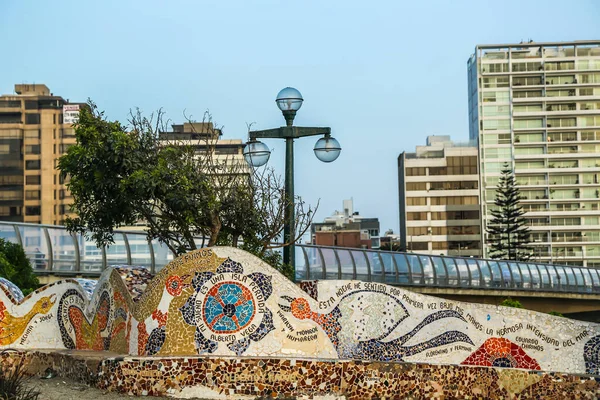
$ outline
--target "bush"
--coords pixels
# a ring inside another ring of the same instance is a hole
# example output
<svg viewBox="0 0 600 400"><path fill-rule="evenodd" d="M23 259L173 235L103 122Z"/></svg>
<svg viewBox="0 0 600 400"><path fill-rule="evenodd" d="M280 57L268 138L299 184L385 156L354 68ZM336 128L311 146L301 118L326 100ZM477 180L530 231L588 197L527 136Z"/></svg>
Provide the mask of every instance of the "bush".
<svg viewBox="0 0 600 400"><path fill-rule="evenodd" d="M564 317L565 316L561 313L556 311L551 311L547 314L560 317Z"/></svg>
<svg viewBox="0 0 600 400"><path fill-rule="evenodd" d="M41 393L37 390L25 387L29 378L26 374L25 368L23 366L23 360L15 366L12 370L7 370L0 364L0 399L13 400L37 400Z"/></svg>
<svg viewBox="0 0 600 400"><path fill-rule="evenodd" d="M514 300L510 298L507 298L500 303L501 306L517 308L523 308L522 304L517 300Z"/></svg>
<svg viewBox="0 0 600 400"><path fill-rule="evenodd" d="M25 296L39 287L39 282L33 271L31 264L24 251L22 246L5 240L0 237L0 276L9 280L21 289Z"/></svg>

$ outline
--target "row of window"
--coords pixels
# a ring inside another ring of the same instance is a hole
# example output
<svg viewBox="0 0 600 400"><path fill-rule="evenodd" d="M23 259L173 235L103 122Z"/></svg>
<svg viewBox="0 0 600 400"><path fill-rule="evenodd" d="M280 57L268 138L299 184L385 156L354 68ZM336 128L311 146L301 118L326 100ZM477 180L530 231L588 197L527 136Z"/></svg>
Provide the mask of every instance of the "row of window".
<svg viewBox="0 0 600 400"><path fill-rule="evenodd" d="M430 182L430 190L463 190L478 189L478 181L446 181L444 182ZM423 191L427 190L427 184L424 182L406 182L406 191Z"/></svg>
<svg viewBox="0 0 600 400"><path fill-rule="evenodd" d="M478 196L458 196L454 197L450 196L451 197L430 197L430 205L475 205L479 204ZM427 198L423 197L409 197L405 199L408 206L412 206L427 205Z"/></svg>
<svg viewBox="0 0 600 400"><path fill-rule="evenodd" d="M469 235L480 234L480 225L474 226L455 226L450 227L446 226L438 227L407 227L407 234L411 236L434 235Z"/></svg>
<svg viewBox="0 0 600 400"><path fill-rule="evenodd" d="M428 220L428 214L430 214L430 220L472 220L479 219L479 210L468 210L466 211L455 211L433 212L407 212L407 220Z"/></svg>
<svg viewBox="0 0 600 400"><path fill-rule="evenodd" d="M583 97L590 96L596 96L600 95L600 88L596 87L591 88L586 88L553 89L539 90L512 90L512 98L538 98L569 97L573 97L578 95ZM482 103L510 103L510 92L507 88L506 90L487 91L483 91L481 99Z"/></svg>
<svg viewBox="0 0 600 400"><path fill-rule="evenodd" d="M533 72L545 70L546 71L554 71L575 70L600 69L600 60L593 60L577 60L577 64L573 61L548 62L542 63L541 61L531 62L512 62L512 72ZM509 62L504 63L481 63L481 72L486 73L509 73Z"/></svg>

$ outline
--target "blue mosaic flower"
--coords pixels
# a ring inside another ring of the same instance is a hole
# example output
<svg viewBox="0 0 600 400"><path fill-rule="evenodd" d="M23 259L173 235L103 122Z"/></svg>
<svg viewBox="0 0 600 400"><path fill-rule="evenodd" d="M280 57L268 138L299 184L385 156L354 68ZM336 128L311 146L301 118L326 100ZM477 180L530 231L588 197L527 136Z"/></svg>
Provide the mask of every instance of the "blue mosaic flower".
<svg viewBox="0 0 600 400"><path fill-rule="evenodd" d="M271 277L257 272L247 275L243 275L243 266L239 263L227 258L217 269L215 273L209 272L197 273L191 283L195 289L194 293L180 309L184 320L188 324L196 326L195 339L197 351L201 353L214 353L218 348L219 342L227 343L229 349L239 355L243 354L252 342L262 340L274 327L271 311L264 304L272 293Z"/></svg>

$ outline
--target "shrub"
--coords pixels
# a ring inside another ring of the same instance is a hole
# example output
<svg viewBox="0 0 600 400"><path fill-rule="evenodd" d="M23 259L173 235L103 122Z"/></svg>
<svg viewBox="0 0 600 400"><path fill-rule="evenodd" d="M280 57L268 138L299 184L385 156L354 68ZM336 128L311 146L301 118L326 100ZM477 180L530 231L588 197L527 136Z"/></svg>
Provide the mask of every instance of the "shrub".
<svg viewBox="0 0 600 400"><path fill-rule="evenodd" d="M561 313L556 311L551 311L547 314L560 317L564 317L565 316Z"/></svg>
<svg viewBox="0 0 600 400"><path fill-rule="evenodd" d="M34 389L26 387L26 383L29 379L23 366L23 360L21 360L12 370L5 367L0 363L0 399L13 400L37 400L41 393Z"/></svg>
<svg viewBox="0 0 600 400"><path fill-rule="evenodd" d="M39 286L39 282L33 271L31 264L24 251L22 246L5 240L0 237L0 276L9 280L21 289L25 296L34 290Z"/></svg>
<svg viewBox="0 0 600 400"><path fill-rule="evenodd" d="M510 298L507 298L500 303L501 306L517 308L523 308L522 304L517 300L514 300Z"/></svg>

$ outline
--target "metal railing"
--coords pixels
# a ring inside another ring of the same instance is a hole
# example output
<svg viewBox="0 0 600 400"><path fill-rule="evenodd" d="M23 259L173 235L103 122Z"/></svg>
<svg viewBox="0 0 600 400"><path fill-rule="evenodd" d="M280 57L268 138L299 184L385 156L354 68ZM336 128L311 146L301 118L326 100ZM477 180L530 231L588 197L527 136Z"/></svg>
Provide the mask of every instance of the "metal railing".
<svg viewBox="0 0 600 400"><path fill-rule="evenodd" d="M600 272L599 268L543 264L526 261L507 261L449 256L442 256L373 250L307 245L296 245L302 252L302 262L297 258L296 279L301 280L325 279L356 280L385 283L389 285L508 290L555 291L581 293L600 293Z"/></svg>
<svg viewBox="0 0 600 400"><path fill-rule="evenodd" d="M332 279L355 280L385 283L390 285L509 290L554 291L580 293L600 293L600 272L599 268L543 264L526 261L505 261L460 257L431 255L373 250L296 244L296 280ZM62 226L4 222L0 222L0 237L22 245L37 274L76 275L96 277L109 265L121 264L145 266L155 273L175 258L168 247L156 240L148 241L143 232L119 231L115 232L115 243L108 247L100 248L83 236L71 234ZM197 246L202 247L203 239L195 238Z"/></svg>

